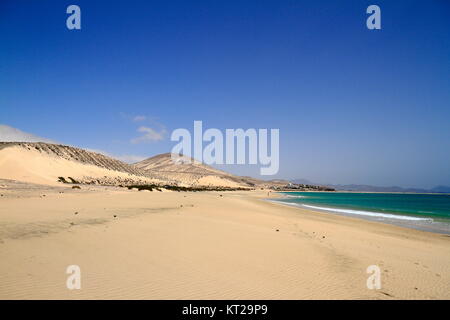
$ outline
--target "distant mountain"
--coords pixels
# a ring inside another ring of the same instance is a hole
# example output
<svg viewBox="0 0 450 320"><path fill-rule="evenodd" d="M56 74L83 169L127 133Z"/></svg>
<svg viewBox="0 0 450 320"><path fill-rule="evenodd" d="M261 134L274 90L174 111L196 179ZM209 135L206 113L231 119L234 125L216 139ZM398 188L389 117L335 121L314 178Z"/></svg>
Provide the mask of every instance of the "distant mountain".
<svg viewBox="0 0 450 320"><path fill-rule="evenodd" d="M307 179L302 179L302 178L300 179L296 179L289 181L296 184L313 185L318 185L314 183Z"/></svg>
<svg viewBox="0 0 450 320"><path fill-rule="evenodd" d="M341 184L324 184L327 186L333 188L338 191L345 191L368 192L388 192L411 193L450 193L450 186L438 186L431 189L413 188L407 188L395 186L389 186L385 187L381 186L363 185L355 184L349 184L345 185ZM290 182L302 184L321 185L310 181L306 179L295 179Z"/></svg>
<svg viewBox="0 0 450 320"><path fill-rule="evenodd" d="M437 186L431 189L430 190L431 192L440 193L450 193L450 186Z"/></svg>
<svg viewBox="0 0 450 320"><path fill-rule="evenodd" d="M339 185L327 185L337 189L335 190L345 191L349 191L372 192L393 192L406 193L404 192L411 193L427 193L432 192L432 191L424 189L414 188L404 188L396 186L391 186L385 187L366 185L356 185L358 184L343 185L337 184Z"/></svg>

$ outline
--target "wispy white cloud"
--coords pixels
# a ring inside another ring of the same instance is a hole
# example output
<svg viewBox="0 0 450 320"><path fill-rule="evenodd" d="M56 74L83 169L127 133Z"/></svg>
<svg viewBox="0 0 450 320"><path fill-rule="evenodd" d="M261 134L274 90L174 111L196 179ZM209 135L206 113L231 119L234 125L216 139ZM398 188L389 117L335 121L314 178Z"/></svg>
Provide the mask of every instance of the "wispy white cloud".
<svg viewBox="0 0 450 320"><path fill-rule="evenodd" d="M165 126L160 123L156 120L157 118L146 115L132 115L125 113L121 112L120 115L128 121L135 122L139 122L146 125L142 125L136 130L143 135L130 139L130 143L135 144L145 143L150 142L155 142L163 140L166 137L167 133Z"/></svg>
<svg viewBox="0 0 450 320"><path fill-rule="evenodd" d="M136 144L148 142L153 142L160 141L164 139L167 132L167 130L163 127L158 130L148 127L143 126L139 127L137 131L144 134L140 136L132 139L131 138L131 143Z"/></svg>
<svg viewBox="0 0 450 320"><path fill-rule="evenodd" d="M1 125L0 123L0 141L5 142L37 142L56 143L55 141L45 138L40 137L33 134L22 131L16 128L11 127L7 125Z"/></svg>
<svg viewBox="0 0 450 320"><path fill-rule="evenodd" d="M136 115L138 116L134 116L133 119L134 122L139 122L144 121L148 118L146 116L140 115Z"/></svg>
<svg viewBox="0 0 450 320"><path fill-rule="evenodd" d="M120 112L120 116L124 119L130 122L142 122L148 120L153 120L153 118L146 115L138 114L130 114L122 112Z"/></svg>

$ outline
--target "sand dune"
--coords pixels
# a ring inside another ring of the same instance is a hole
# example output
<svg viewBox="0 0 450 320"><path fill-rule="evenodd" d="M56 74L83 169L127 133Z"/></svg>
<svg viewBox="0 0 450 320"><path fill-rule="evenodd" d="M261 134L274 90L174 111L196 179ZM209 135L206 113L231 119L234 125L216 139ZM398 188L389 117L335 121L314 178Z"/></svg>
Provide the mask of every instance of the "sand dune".
<svg viewBox="0 0 450 320"><path fill-rule="evenodd" d="M91 152L76 148L65 146L55 145L43 143L0 143L0 177L2 178L34 183L54 185L59 184L58 177L62 177L66 178L71 177L80 182L87 183L107 184L130 183L151 183L160 182L162 181L148 173L140 171L136 168L116 160L97 153Z"/></svg>

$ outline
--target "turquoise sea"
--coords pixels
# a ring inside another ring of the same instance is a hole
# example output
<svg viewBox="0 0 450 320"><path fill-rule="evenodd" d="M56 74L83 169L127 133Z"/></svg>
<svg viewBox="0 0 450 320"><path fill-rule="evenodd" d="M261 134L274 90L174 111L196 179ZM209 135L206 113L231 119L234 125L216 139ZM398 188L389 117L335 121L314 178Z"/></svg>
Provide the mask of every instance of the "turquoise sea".
<svg viewBox="0 0 450 320"><path fill-rule="evenodd" d="M424 230L450 234L450 194L411 194L389 193L365 193L343 192L281 192L286 197L275 200L288 204L309 209L379 221Z"/></svg>

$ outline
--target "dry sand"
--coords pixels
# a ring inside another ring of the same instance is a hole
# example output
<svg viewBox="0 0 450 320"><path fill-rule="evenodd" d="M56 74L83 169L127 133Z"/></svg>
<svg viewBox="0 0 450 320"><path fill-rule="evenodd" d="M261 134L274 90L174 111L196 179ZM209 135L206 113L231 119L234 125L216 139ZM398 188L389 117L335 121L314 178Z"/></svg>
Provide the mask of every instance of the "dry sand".
<svg viewBox="0 0 450 320"><path fill-rule="evenodd" d="M450 299L450 237L373 222L294 208L263 201L268 191L186 193L182 192L141 192L115 188L83 186L81 190L73 190L66 186L47 187L2 180L0 184L0 246L0 299L7 299L239 299ZM81 269L81 290L67 290L66 285L66 268L70 265L79 265ZM368 290L366 267L377 264L381 269L381 290Z"/></svg>

